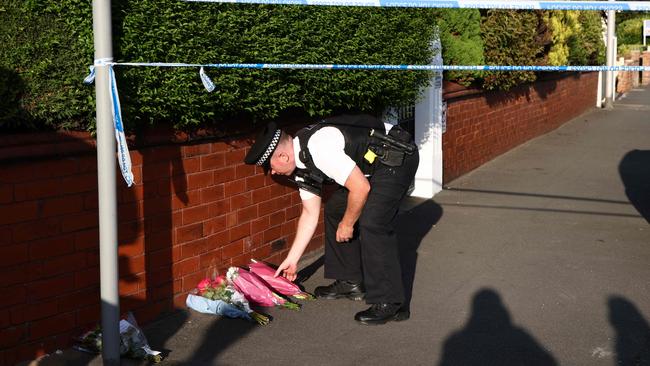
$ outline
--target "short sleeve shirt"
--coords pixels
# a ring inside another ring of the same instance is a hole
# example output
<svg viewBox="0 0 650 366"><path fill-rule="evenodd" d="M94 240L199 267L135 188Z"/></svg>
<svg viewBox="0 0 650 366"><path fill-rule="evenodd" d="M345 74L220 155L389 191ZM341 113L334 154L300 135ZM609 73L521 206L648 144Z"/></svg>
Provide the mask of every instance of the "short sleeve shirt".
<svg viewBox="0 0 650 366"><path fill-rule="evenodd" d="M320 129L313 134L310 139L307 146L315 166L327 176L338 184L344 186L350 174L356 165L352 158L347 155L344 150L345 146L345 140L343 135L337 127L328 126ZM316 195L301 188L299 191L301 199L306 200ZM300 148L299 138L294 137L294 153L296 157L299 156ZM304 170L307 167L298 159L296 159L296 167Z"/></svg>

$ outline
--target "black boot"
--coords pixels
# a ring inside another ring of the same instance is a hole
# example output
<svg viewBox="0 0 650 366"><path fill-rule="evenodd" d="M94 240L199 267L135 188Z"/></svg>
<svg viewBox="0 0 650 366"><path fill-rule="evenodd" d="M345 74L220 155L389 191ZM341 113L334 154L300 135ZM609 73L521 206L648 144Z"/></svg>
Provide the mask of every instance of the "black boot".
<svg viewBox="0 0 650 366"><path fill-rule="evenodd" d="M359 301L365 299L365 290L362 283L353 281L336 280L331 284L327 286L322 286L316 287L314 293L318 298L331 299L347 298L355 301Z"/></svg>
<svg viewBox="0 0 650 366"><path fill-rule="evenodd" d="M407 310L401 309L401 304L385 303L372 304L370 308L360 312L355 315L355 320L362 324L369 325L377 325L384 324L389 321L400 321L407 320L411 313Z"/></svg>

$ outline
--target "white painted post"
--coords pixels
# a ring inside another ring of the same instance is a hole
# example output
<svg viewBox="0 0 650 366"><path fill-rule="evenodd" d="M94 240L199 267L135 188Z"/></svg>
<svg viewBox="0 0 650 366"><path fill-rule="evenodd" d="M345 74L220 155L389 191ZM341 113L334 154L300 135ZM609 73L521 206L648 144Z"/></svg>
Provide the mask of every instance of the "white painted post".
<svg viewBox="0 0 650 366"><path fill-rule="evenodd" d="M443 113L442 86L443 75L442 71L437 71L429 86L424 89L422 99L415 105L415 141L419 148L420 160L417 172L416 171L414 189L411 195L417 197L430 198L442 190L442 167L443 162L442 155L442 117ZM434 57L431 64L436 65L442 65L441 44L438 35L431 44L434 51Z"/></svg>

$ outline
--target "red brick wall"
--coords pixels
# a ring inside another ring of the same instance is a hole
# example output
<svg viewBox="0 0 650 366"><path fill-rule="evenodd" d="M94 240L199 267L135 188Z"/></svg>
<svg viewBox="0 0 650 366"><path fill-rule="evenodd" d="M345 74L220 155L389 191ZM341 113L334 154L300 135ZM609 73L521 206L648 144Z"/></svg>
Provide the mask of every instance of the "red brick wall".
<svg viewBox="0 0 650 366"><path fill-rule="evenodd" d="M443 135L443 175L445 183L453 180L530 139L548 132L582 113L596 102L598 73L582 73L554 80L540 81L530 86L522 86L507 92L489 92L447 99L448 106L446 131Z"/></svg>
<svg viewBox="0 0 650 366"><path fill-rule="evenodd" d="M245 143L236 141L231 143L209 143L193 145L169 145L131 151L136 185L128 189L118 174L119 254L121 311L133 310L139 322L145 323L165 312L184 306L185 296L202 278L223 270L232 265L243 265L253 258L279 263L291 243L300 209L300 201L295 189L275 182L261 170L241 163L247 148ZM11 364L68 346L73 338L100 321L98 231L96 158L93 150L67 157L49 160L35 158L2 163L0 171L0 309L0 364ZM321 226L308 251L323 244Z"/></svg>
<svg viewBox="0 0 650 366"><path fill-rule="evenodd" d="M146 323L161 314L184 306L185 295L202 277L212 275L232 265L243 265L253 258L279 263L294 235L301 204L294 189L274 181L259 169L241 164L248 145L245 141L178 144L138 149L131 152L136 185L127 189L118 172L118 199L121 311L133 310L139 323ZM100 321L96 156L86 133L30 136L0 136L0 159L10 156L14 159L0 162L0 293L0 365L33 358L70 345L73 338ZM445 179L449 181L475 168L524 141L549 131L581 113L595 102L597 73L543 82L506 93L489 93L448 99L447 131L443 136ZM308 250L323 246L322 222ZM51 156L63 153L68 157Z"/></svg>

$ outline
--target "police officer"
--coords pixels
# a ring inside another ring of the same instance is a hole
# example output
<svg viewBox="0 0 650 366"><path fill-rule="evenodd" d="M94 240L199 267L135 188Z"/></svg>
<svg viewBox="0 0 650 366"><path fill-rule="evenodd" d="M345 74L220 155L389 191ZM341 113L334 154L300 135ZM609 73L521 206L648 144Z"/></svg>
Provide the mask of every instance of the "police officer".
<svg viewBox="0 0 650 366"><path fill-rule="evenodd" d="M296 279L297 264L314 233L318 223L321 204L321 191L323 184L334 183L339 185L327 202L325 208L325 277L335 281L329 285L317 287L314 292L317 297L327 299L348 298L354 300L365 300L371 307L355 315L355 320L363 324L383 324L392 320L407 320L410 314L408 309L401 307L405 300L399 257L398 243L394 230L394 223L401 202L414 178L419 159L412 137L398 126L388 125L369 115L345 115L325 120L302 129L293 137L269 123L259 135L245 158L245 163L269 168L272 174L293 176L298 186L303 206L294 241L286 258L280 265L276 273L292 281Z"/></svg>

